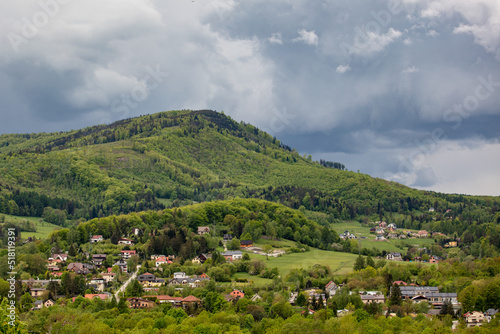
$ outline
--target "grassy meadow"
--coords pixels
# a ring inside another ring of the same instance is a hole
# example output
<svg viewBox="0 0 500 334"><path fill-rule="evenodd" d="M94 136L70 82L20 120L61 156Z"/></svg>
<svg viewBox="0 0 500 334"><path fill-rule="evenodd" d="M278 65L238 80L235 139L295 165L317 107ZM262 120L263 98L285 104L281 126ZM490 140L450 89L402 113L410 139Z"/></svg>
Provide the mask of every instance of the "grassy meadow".
<svg viewBox="0 0 500 334"><path fill-rule="evenodd" d="M249 253L251 258L260 259L266 261L266 265L269 267L277 267L282 277L286 276L292 269L303 268L307 268L317 264L329 266L335 274L344 274L352 271L354 263L357 257L355 254L327 251L312 248L310 251L302 253L297 253L287 254L280 257L269 257L269 260L266 260L266 256Z"/></svg>
<svg viewBox="0 0 500 334"><path fill-rule="evenodd" d="M5 217L5 222L20 223L24 220L30 221L34 223L37 230L36 232L21 232L21 236L25 239L29 237L35 237L38 239L43 239L48 238L49 234L56 229L60 229L62 227L44 221L40 222L41 217L28 217L14 216L5 214L1 214Z"/></svg>

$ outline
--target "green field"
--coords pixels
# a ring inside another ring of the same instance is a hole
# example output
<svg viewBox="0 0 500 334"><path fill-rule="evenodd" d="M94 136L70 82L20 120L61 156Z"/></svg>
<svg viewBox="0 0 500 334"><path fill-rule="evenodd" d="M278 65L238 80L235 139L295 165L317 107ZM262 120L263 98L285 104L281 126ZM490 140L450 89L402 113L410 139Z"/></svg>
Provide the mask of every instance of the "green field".
<svg viewBox="0 0 500 334"><path fill-rule="evenodd" d="M233 276L236 278L243 279L247 279L249 283L242 283L234 282L230 284L235 287L240 287L250 285L248 284L255 285L266 285L272 283L273 281L272 279L262 278L258 276L253 276L247 273L237 273Z"/></svg>
<svg viewBox="0 0 500 334"><path fill-rule="evenodd" d="M25 217L2 214L5 218L5 222L21 223L24 219L32 222L36 225L37 232L21 232L21 237L25 239L29 237L35 237L38 239L43 239L48 238L49 234L56 229L60 229L62 227L43 221L40 224L39 220L42 218L38 217Z"/></svg>
<svg viewBox="0 0 500 334"><path fill-rule="evenodd" d="M278 240L269 240L260 238L259 241L254 244L254 246L259 247L263 247L264 245L269 244L275 248L279 248L284 249L294 247L296 244L296 242L289 240L284 239Z"/></svg>
<svg viewBox="0 0 500 334"><path fill-rule="evenodd" d="M307 268L317 264L329 266L335 274L344 274L353 271L353 265L357 257L355 254L329 251L325 251L317 249L311 249L311 251L300 253L287 254L280 257L269 257L269 260L266 260L266 256L256 255L258 254L249 253L251 258L260 259L266 261L266 265L269 267L277 267L282 277L286 276L292 269L301 268Z"/></svg>

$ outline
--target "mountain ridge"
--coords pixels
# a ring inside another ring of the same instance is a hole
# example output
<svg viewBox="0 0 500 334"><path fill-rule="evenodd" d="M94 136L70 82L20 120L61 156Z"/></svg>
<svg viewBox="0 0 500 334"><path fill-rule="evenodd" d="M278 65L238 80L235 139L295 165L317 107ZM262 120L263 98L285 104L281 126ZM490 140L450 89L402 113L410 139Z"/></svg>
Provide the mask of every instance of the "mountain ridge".
<svg viewBox="0 0 500 334"><path fill-rule="evenodd" d="M327 168L300 155L294 150L253 125L234 121L229 116L210 110L183 110L159 113L121 120L108 125L100 125L64 132L52 133L0 135L0 171L0 212L24 215L40 214L47 207L65 211L70 219L89 219L100 216L189 204L193 202L201 202L239 197L260 198L285 204L291 208L325 212L335 219L353 219L361 215L382 217L389 212L423 212L434 206L437 211L452 209L459 211L465 206L476 204L498 207L499 198L488 196L468 196L421 191L392 182L349 171Z"/></svg>

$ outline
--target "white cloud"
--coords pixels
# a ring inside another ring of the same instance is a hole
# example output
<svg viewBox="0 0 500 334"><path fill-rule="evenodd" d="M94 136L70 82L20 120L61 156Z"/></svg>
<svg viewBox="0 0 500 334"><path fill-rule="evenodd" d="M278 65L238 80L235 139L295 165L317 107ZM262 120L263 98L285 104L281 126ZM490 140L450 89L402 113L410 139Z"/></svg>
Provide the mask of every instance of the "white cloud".
<svg viewBox="0 0 500 334"><path fill-rule="evenodd" d="M439 36L439 33L438 32L434 30L431 30L426 33L428 36L434 37Z"/></svg>
<svg viewBox="0 0 500 334"><path fill-rule="evenodd" d="M299 37L296 38L292 41L297 42L303 42L309 45L317 46L318 44L318 37L314 30L310 31L308 31L305 29L301 29L299 30L298 31Z"/></svg>
<svg viewBox="0 0 500 334"><path fill-rule="evenodd" d="M336 72L342 74L347 72L351 70L351 67L348 65L340 65L336 68Z"/></svg>
<svg viewBox="0 0 500 334"><path fill-rule="evenodd" d="M271 37L268 39L270 43L275 44L279 44L279 45L283 44L281 33L277 32L279 33L273 33Z"/></svg>
<svg viewBox="0 0 500 334"><path fill-rule="evenodd" d="M390 27L386 34L381 34L374 32L363 32L359 30L356 33L354 40L354 44L351 49L352 53L360 55L365 55L370 56L383 50L390 44L396 41L403 35L401 31L396 30Z"/></svg>
<svg viewBox="0 0 500 334"><path fill-rule="evenodd" d="M476 44L480 45L487 51L496 55L497 59L500 60L500 2L497 0L478 0L474 1L466 0L422 0L417 2L413 0L402 0L407 4L421 6L421 17L429 20L440 21L451 18L453 14L459 13L466 22L462 22L457 25L454 30L455 33L464 33L472 35Z"/></svg>
<svg viewBox="0 0 500 334"><path fill-rule="evenodd" d="M406 74L410 74L414 73L419 72L419 69L417 67L413 66L410 67L402 71L401 73Z"/></svg>
<svg viewBox="0 0 500 334"><path fill-rule="evenodd" d="M403 162L401 172L385 176L390 179L407 185L411 185L419 189L425 189L448 193L453 193L500 196L500 179L498 175L497 167L500 163L500 143L485 143L479 140L473 141L455 142L447 141L439 142L435 150L426 154L417 155L415 161ZM471 169L475 173L470 173Z"/></svg>

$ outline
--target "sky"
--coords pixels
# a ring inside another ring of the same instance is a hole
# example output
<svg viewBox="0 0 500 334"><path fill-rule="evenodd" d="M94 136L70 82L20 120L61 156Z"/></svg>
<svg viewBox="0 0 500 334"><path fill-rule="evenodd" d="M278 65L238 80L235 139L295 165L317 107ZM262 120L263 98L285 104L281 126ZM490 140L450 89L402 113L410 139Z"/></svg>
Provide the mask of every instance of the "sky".
<svg viewBox="0 0 500 334"><path fill-rule="evenodd" d="M500 2L496 0L338 0L334 1L276 0L237 1L233 0L106 0L24 0L0 2L0 134L64 131L162 111L184 109L210 109L224 112L236 120L253 124L315 160L324 159L343 163L347 169L398 182L416 188L442 192L500 196Z"/></svg>

